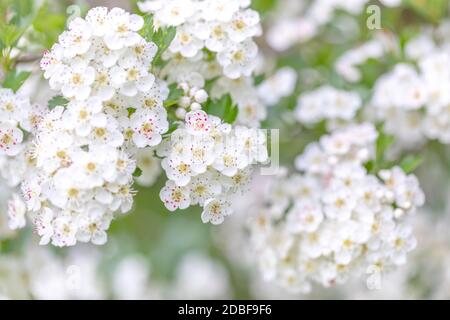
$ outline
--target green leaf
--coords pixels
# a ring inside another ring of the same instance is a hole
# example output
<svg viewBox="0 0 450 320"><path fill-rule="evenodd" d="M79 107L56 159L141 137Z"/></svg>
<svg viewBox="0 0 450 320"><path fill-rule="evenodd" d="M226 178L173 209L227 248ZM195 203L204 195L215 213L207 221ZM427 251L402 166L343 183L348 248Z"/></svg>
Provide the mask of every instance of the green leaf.
<svg viewBox="0 0 450 320"><path fill-rule="evenodd" d="M142 169L141 169L138 167L136 167L135 171L133 173L133 177L140 177L142 174Z"/></svg>
<svg viewBox="0 0 450 320"><path fill-rule="evenodd" d="M129 107L131 108L127 108L128 116L128 117L132 117L130 116L132 115L136 112L136 108L135 108Z"/></svg>
<svg viewBox="0 0 450 320"><path fill-rule="evenodd" d="M5 23L4 21L0 21L0 41L2 45L2 47L14 47L23 34L25 32L26 28L22 28L14 25Z"/></svg>
<svg viewBox="0 0 450 320"><path fill-rule="evenodd" d="M252 8L256 10L262 14L268 13L270 10L274 8L277 2L276 0L253 0L252 3Z"/></svg>
<svg viewBox="0 0 450 320"><path fill-rule="evenodd" d="M12 89L15 92L22 86L26 79L30 76L31 72L23 71L18 73L16 72L18 71L14 70L9 73L6 76L3 83L3 87Z"/></svg>
<svg viewBox="0 0 450 320"><path fill-rule="evenodd" d="M410 173L414 171L422 164L423 160L424 160L422 156L418 155L410 155L406 157L400 162L400 166L405 173Z"/></svg>
<svg viewBox="0 0 450 320"><path fill-rule="evenodd" d="M364 164L365 169L370 173L374 172L375 166L375 162L372 160L369 161Z"/></svg>
<svg viewBox="0 0 450 320"><path fill-rule="evenodd" d="M31 25L33 18L33 13L35 4L33 0L14 0L10 6L11 11L13 12L12 17L9 23L24 28L26 28Z"/></svg>
<svg viewBox="0 0 450 320"><path fill-rule="evenodd" d="M212 88L214 84L219 78L219 76L217 76L211 79L207 79L205 82L205 84L204 88L207 92L211 92Z"/></svg>
<svg viewBox="0 0 450 320"><path fill-rule="evenodd" d="M393 136L392 135L388 135L381 131L376 142L376 164L380 164L384 158L384 156L386 152L394 142L395 140Z"/></svg>
<svg viewBox="0 0 450 320"><path fill-rule="evenodd" d="M49 6L47 2L44 3L39 9L32 23L35 30L44 36L43 44L46 48L50 48L56 41L58 37L63 31L65 27L66 19L65 15L50 12Z"/></svg>
<svg viewBox="0 0 450 320"><path fill-rule="evenodd" d="M57 95L50 99L48 103L48 106L50 110L54 109L57 106L63 106L63 107L67 106L67 105L69 101L62 96L61 95Z"/></svg>
<svg viewBox="0 0 450 320"><path fill-rule="evenodd" d="M225 122L230 124L234 123L237 117L239 111L237 105L234 104L230 95L228 94L223 96L219 100L213 101L215 100L208 100L203 109L209 114L217 116L221 118Z"/></svg>
<svg viewBox="0 0 450 320"><path fill-rule="evenodd" d="M153 37L155 31L153 21L153 15L151 14L144 16L144 27L139 31L140 35L146 39L148 41L152 41Z"/></svg>
<svg viewBox="0 0 450 320"><path fill-rule="evenodd" d="M259 85L266 80L266 76L265 74L261 74L257 76L256 76L254 81L254 85L257 86Z"/></svg>
<svg viewBox="0 0 450 320"><path fill-rule="evenodd" d="M177 104L180 98L183 94L183 90L179 89L176 84L172 84L169 86L170 92L168 98L164 101L164 105L165 107L169 107L173 106Z"/></svg>
<svg viewBox="0 0 450 320"><path fill-rule="evenodd" d="M141 30L141 35L148 41L154 42L157 46L158 50L154 58L154 65L163 65L163 61L161 59L162 54L167 50L176 35L176 27L172 26L167 28L160 28L156 30L154 27L153 19L153 15L146 15L144 18L144 27L142 31Z"/></svg>
<svg viewBox="0 0 450 320"><path fill-rule="evenodd" d="M385 153L395 141L394 137L383 132L383 128L378 128L379 135L376 142L375 151L375 158L365 163L365 167L368 172L374 173L383 168L386 168L392 165L385 160Z"/></svg>
<svg viewBox="0 0 450 320"><path fill-rule="evenodd" d="M238 115L239 110L237 106L238 105L233 104L231 100L231 103L226 105L225 111L222 120L227 123L232 124L234 123Z"/></svg>
<svg viewBox="0 0 450 320"><path fill-rule="evenodd" d="M160 65L164 63L161 59L162 54L166 51L175 37L176 35L176 28L174 27L169 27L169 28L162 30L164 29L159 29L157 33L155 34L154 41L158 47L159 49L154 59L155 63L155 65Z"/></svg>

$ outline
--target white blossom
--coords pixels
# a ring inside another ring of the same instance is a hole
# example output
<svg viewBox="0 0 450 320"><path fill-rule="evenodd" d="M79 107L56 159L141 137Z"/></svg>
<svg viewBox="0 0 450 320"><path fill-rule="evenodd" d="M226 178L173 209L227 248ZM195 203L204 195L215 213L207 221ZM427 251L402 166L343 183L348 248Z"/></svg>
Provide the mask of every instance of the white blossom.
<svg viewBox="0 0 450 320"><path fill-rule="evenodd" d="M323 137L320 142L312 143L297 162L298 174L273 176L270 187L265 195L266 203L253 208L254 216L248 223L253 248L258 260L263 277L293 292L310 292L312 283L318 283L325 287L345 282L351 277L361 275L366 269L369 275L368 284L372 284L375 267L380 276L388 270L405 263L407 255L417 245L408 219L424 202L424 196L414 175L407 175L398 167L379 171L378 176L367 171L363 165L373 157L373 153L365 152L373 149L376 138L376 132L370 124L350 126ZM337 141L345 142L346 149L328 148L324 141ZM319 167L310 164L312 153L327 164ZM358 158L363 149L364 157Z"/></svg>

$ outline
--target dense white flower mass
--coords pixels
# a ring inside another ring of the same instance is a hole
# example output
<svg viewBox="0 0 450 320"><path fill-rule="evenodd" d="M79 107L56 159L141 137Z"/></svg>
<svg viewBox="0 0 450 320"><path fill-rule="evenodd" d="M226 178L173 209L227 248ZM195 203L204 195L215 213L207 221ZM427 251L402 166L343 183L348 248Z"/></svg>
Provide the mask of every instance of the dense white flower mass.
<svg viewBox="0 0 450 320"><path fill-rule="evenodd" d="M346 121L348 122L352 120L362 105L362 101L359 95L355 92L340 90L328 85L326 85L312 91L304 93L298 97L297 106L295 112L296 119L301 123L307 125L316 124L323 120L331 121L336 120Z"/></svg>
<svg viewBox="0 0 450 320"><path fill-rule="evenodd" d="M181 0L159 1L153 0L138 3L141 11L152 14L155 28L171 26L176 26L176 34L168 49L162 56L166 64L162 70L162 75L166 77L169 83L176 83L183 91L183 95L178 102L179 107L176 111L176 117L183 121L187 112L199 110L208 98L215 99L229 93L239 109L237 124L256 128L266 116L266 106L262 97L258 96L258 91L254 84L253 76L258 60L258 48L252 38L261 34L260 18L257 12L249 8L250 1L233 0L229 1L215 1ZM207 81L211 86L211 91L205 89Z"/></svg>
<svg viewBox="0 0 450 320"><path fill-rule="evenodd" d="M137 3L142 11L154 14L154 23L155 27L164 26L177 26L177 33L169 48L170 52L181 55L186 58L194 58L205 49L216 54L217 61L227 77L234 79L244 76L250 76L253 70L258 49L252 38L261 34L260 18L257 12L248 8L250 1L230 0L209 0L205 1L193 0L172 0L168 1L154 0Z"/></svg>
<svg viewBox="0 0 450 320"><path fill-rule="evenodd" d="M149 1L140 7L154 14L154 27L177 26L176 35L163 54L164 66L156 69L152 64L159 49L156 44L143 38L138 32L144 25L144 18L116 8L97 7L89 10L85 18L74 18L50 50L44 54L40 64L51 89L59 92L61 104L47 108L32 106L27 100L7 89L1 90L0 157L1 173L13 187L19 184L24 199L15 194L9 203L9 226L15 229L25 227L27 213L41 239L40 243L58 246L73 246L79 241L101 245L107 241L107 230L117 212L126 213L132 208L134 191L132 187L134 180L145 186L152 186L163 167L169 180L161 191L161 198L169 210L184 209L192 205L203 206L202 221L218 224L231 213L230 202L233 195L243 192L252 174L251 165L266 161L268 157L264 133L240 125L255 127L265 118L265 110L251 77L258 48L251 38L261 33L258 13L248 8L249 3L240 1L174 2ZM227 93L239 109L235 116L238 126L234 127L203 111L205 103L224 97ZM164 104L170 93L168 83L175 84L182 94L175 103L176 110L170 116ZM172 123L177 129L168 136L163 136L169 129L169 116L183 121ZM286 71L279 81L293 82L291 71ZM206 81L213 79L212 97L206 89ZM30 144L23 144L24 134L23 129L30 133ZM272 93L281 98L294 89L286 88L281 93ZM208 52L217 58L213 61L207 57ZM156 155L157 150L162 161Z"/></svg>
<svg viewBox="0 0 450 320"><path fill-rule="evenodd" d="M223 122L217 117L209 115L203 110L189 112L186 116L185 124L173 132L169 141L158 150L158 154L164 158L161 163L169 180L161 191L160 196L168 210L185 209L191 205L198 205L204 208L201 217L204 223L220 224L224 221L224 217L231 214L231 200L234 195L245 191L251 179L252 171L252 165L264 162L268 159L265 134L260 130L239 126L233 127L229 124Z"/></svg>
<svg viewBox="0 0 450 320"><path fill-rule="evenodd" d="M168 96L167 85L149 72L153 58L157 50L156 45L143 39L137 32L143 25L143 19L118 8L110 9L99 7L90 10L85 19L77 18L70 23L67 31L60 35L59 40L43 58L40 64L52 89L59 90L67 102L66 106L57 106L50 111L30 110L34 118L21 127L34 129L33 145L30 149L33 161L33 170L28 170L21 187L25 202L42 244L51 243L56 246L74 246L77 241L104 244L107 240L106 232L116 212L126 213L131 209L133 202L133 174L136 168L136 159L145 174L140 181L146 184L152 184L155 173L148 161L142 159L143 148L157 146L168 129L167 113L162 103ZM2 126L8 145L7 154L16 154L12 150L21 142L22 134L9 123ZM21 228L25 223L18 217L16 204L10 214L14 219L11 225Z"/></svg>
<svg viewBox="0 0 450 320"><path fill-rule="evenodd" d="M230 203L233 196L244 191L252 175L251 165L267 161L267 152L265 137L262 131L247 128L258 127L266 115L266 110L251 77L255 68L258 49L252 38L261 34L260 18L257 12L248 8L250 2L237 0L225 1L147 1L139 3L141 11L152 14L155 28L172 26L176 27L176 34L162 58L167 62L161 72L169 83L174 83L181 91L181 96L178 100L174 116L183 121L158 150L158 155L163 157L161 164L168 178L166 183L159 195L170 212L196 205L203 207L202 221L217 224L222 223L225 216L231 214ZM236 122L238 126L234 127L215 116L209 115L203 110L208 101L221 99L228 93L238 108ZM287 89L277 95L284 96L289 94ZM205 89L208 81L211 85L209 90Z"/></svg>
<svg viewBox="0 0 450 320"><path fill-rule="evenodd" d="M450 259L448 243L450 168L450 8L447 4L431 5L431 1L378 0L146 0L114 2L125 9L113 8L108 1L94 1L101 7L89 7L92 1L66 6L55 0L18 3L5 0L0 28L0 299L241 299L450 298Z"/></svg>
<svg viewBox="0 0 450 320"><path fill-rule="evenodd" d="M444 144L450 144L450 42L446 40L437 41L433 40L433 35L437 38L438 30L433 33L429 32L411 40L406 45L406 56L415 63L399 63L388 73L380 77L375 84L371 105L375 110L375 116L379 119L385 121L385 130L396 137L405 148L415 147L427 140L436 140Z"/></svg>
<svg viewBox="0 0 450 320"><path fill-rule="evenodd" d="M300 173L290 175L282 174L273 181L266 195L267 203L256 208L254 216L249 224L252 242L257 254L261 270L266 280L274 281L284 287L297 292L309 292L313 283L318 283L326 287L345 282L352 275L368 273L367 284L370 289L379 286L376 282L380 275L389 270L405 263L408 252L415 248L416 243L408 217L412 215L424 202L424 196L414 175L407 175L398 167L381 170L375 173L368 172L364 165L372 157L377 133L371 124L353 125L322 137L319 142L308 145L304 153L297 158L296 167Z"/></svg>
<svg viewBox="0 0 450 320"><path fill-rule="evenodd" d="M26 135L33 134L46 109L38 105L31 105L29 99L19 94L14 93L11 89L0 88L0 176L6 183L10 189L8 193L14 192L14 190L27 175L34 170L35 162L32 153L32 145ZM11 230L15 230L24 227L26 223L25 215L26 209L23 199L16 193L12 193L10 198L7 203L8 225Z"/></svg>
<svg viewBox="0 0 450 320"><path fill-rule="evenodd" d="M30 157L28 140L24 138L26 133L34 133L37 124L45 112L44 108L38 105L31 105L29 99L20 94L16 94L10 89L0 88L0 174L6 181L9 186L14 187L19 184L25 173L32 163L32 159Z"/></svg>

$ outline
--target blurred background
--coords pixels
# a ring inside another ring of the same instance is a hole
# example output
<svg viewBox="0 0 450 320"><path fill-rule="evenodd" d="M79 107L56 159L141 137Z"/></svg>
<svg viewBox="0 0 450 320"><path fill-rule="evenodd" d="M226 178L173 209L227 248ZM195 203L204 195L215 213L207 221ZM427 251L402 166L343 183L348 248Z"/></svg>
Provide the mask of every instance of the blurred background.
<svg viewBox="0 0 450 320"><path fill-rule="evenodd" d="M163 172L152 187L137 187L133 211L114 220L108 233L109 240L104 246L78 245L74 248L40 247L30 227L16 232L8 231L6 209L10 189L0 184L0 298L13 299L168 299L226 299L230 298L247 299L332 299L382 298L387 299L450 299L450 188L450 154L448 145L431 141L408 146L407 150L424 156L423 165L416 171L427 198L427 205L418 212L415 222L418 245L405 266L385 277L381 290L368 291L363 280L358 278L342 286L327 289L315 288L310 295L299 295L263 281L258 272L246 228L248 208L258 193L249 194L235 203L236 213L219 226L201 223L199 207L169 213L157 196L166 179ZM444 27L444 32L450 33L449 14L449 0L362 1L354 0L338 5L339 1L323 0L312 10L305 10L315 1L297 0L253 0L252 5L262 16L264 36L257 39L262 53L260 75L270 74L279 67L292 67L299 75L294 93L268 109L268 116L262 127L281 129L280 152L282 165L292 169L295 158L309 142L317 140L326 130L325 125L318 125L312 129L293 121L291 116L299 95L325 84L357 91L367 103L377 79L395 64L406 59L402 53L406 42L432 28ZM12 34L4 14L12 5L23 20L23 24L32 23L20 45L26 53L18 67L34 72L21 90L30 95L32 101L45 104L53 95L39 71L38 59L56 40L65 27L67 17L73 14L84 15L89 8L100 5L111 7L117 6L137 12L136 1L64 1L2 0L0 6L3 18L0 32ZM382 39L384 53L375 58L370 57L359 66L358 81L349 81L336 65L343 54L374 39ZM380 9L380 26L372 28L368 21L374 11L368 9L371 4ZM264 178L257 177L252 190L264 185ZM406 151L400 146L393 153Z"/></svg>

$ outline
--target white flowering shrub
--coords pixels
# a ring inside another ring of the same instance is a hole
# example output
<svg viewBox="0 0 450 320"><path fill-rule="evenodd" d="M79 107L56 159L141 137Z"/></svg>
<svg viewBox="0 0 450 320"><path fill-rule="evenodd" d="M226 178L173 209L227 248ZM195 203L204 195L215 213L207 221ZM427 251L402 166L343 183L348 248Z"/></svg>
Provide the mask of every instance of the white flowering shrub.
<svg viewBox="0 0 450 320"><path fill-rule="evenodd" d="M219 99L225 94L230 94L234 103L238 106L239 112L236 120L238 124L253 127L259 127L260 122L266 118L265 103L259 98L253 79L258 60L258 48L253 38L261 35L260 15L249 7L250 1L233 0L229 1L215 0L208 1L188 0L173 0L167 1L151 0L138 3L139 8L144 12L153 14L148 22L156 28L167 27L173 32L174 38L162 56L165 65L162 70L162 74L166 76L170 83L175 83L181 89L176 116L183 120L186 112L200 110L209 97ZM207 93L205 87L209 83L211 88Z"/></svg>
<svg viewBox="0 0 450 320"><path fill-rule="evenodd" d="M174 116L182 121L172 124L179 127L166 138L159 154L164 157L161 164L169 179L161 194L161 198L168 210L183 209L196 204L203 206L202 221L219 225L230 212L230 197L237 192L243 192L251 177L251 164L267 161L265 137L262 132L244 127L234 127L222 121L234 122L238 112L229 96L225 97L225 110L224 119L207 114L202 108L213 109L213 104L204 88L204 77L200 74L185 74L186 78L177 77L175 81L160 70L157 60L167 45L171 53L181 52L186 58L199 54L201 47L191 54L192 49L184 41L188 34L182 29L157 30L163 35L157 36L153 25L147 25L143 32L144 18L117 8L95 7L87 12L85 19L79 17L72 20L53 46L43 57L40 64L51 89L60 93L51 109L32 108L26 99L14 95L11 90L2 89L2 104L5 110L5 122L1 124L2 151L7 157L17 156L22 148L23 132L17 125L33 133L32 145L29 149L33 163L27 169L20 186L27 209L43 244L51 243L56 246L73 246L77 241L104 244L107 240L106 232L116 213L126 213L132 208L134 175L137 167L141 172L137 180L145 185L152 185L159 170L154 167L159 164L154 148L160 144L169 129L169 117ZM218 54L218 60L223 62L225 76L236 78L243 74L250 77L252 70L250 63L257 51L254 42L242 43L258 33L259 15L250 9L242 11L237 3L229 9L230 18L216 15L228 37L219 51L234 50L231 63ZM17 196L10 204L11 227L17 228L25 226L23 205ZM166 101L180 107L168 115ZM153 23L158 24L162 12L154 12ZM173 17L167 16L164 25L171 26ZM252 56L246 57L245 49L252 46ZM171 92L165 79L175 86ZM145 38L155 38L160 46ZM243 61L232 60L243 54ZM180 3L175 4L172 13L176 11ZM218 10L212 3L210 10ZM175 26L185 21L174 21ZM210 18L209 11L202 16ZM175 69L164 72L176 73Z"/></svg>
<svg viewBox="0 0 450 320"><path fill-rule="evenodd" d="M162 104L168 93L167 86L148 71L158 48L154 43L148 42L137 33L143 26L144 20L139 16L130 14L119 8L111 9L97 7L88 12L85 19L77 18L70 22L68 29L59 36L59 42L41 59L41 66L52 90L58 90L66 101L66 106L58 105L44 115L37 128L32 152L36 167L29 171L21 186L27 207L36 226L36 231L41 237L41 244L51 243L57 246L72 246L78 241L91 241L96 244L104 244L107 240L106 232L116 212L126 213L131 209L133 193L132 185L136 162L133 156L137 148L153 147L161 142L161 135L168 130L167 113Z"/></svg>
<svg viewBox="0 0 450 320"><path fill-rule="evenodd" d="M125 299L222 299L402 297L448 298L448 279L444 271L450 259L443 243L449 209L450 79L449 1L351 0L171 0L95 1L62 1L1 0L0 11L0 298Z"/></svg>
<svg viewBox="0 0 450 320"><path fill-rule="evenodd" d="M241 126L233 127L226 123L221 123L220 117L208 116L203 110L189 112L186 116L186 125L173 132L167 146L163 146L163 150L159 152L164 158L161 164L169 179L161 191L160 196L168 210L184 209L191 205L197 205L203 206L202 221L214 224L219 224L223 222L225 216L231 214L231 202L233 194L247 192L252 173L252 164L267 161L266 137L262 131Z"/></svg>
<svg viewBox="0 0 450 320"><path fill-rule="evenodd" d="M173 0L167 1L152 0L137 3L143 12L150 12L154 14L154 25L159 26L176 26L176 35L169 47L169 53L178 54L186 58L201 59L202 49L206 48L215 55L215 60L220 66L225 76L234 79L244 76L251 76L253 70L258 48L251 38L261 34L260 18L258 12L247 8L251 1L231 0L210 0L206 1L192 0Z"/></svg>
<svg viewBox="0 0 450 320"><path fill-rule="evenodd" d="M405 54L412 63L397 63L392 70L378 79L375 85L371 104L376 110L376 117L385 121L385 130L400 139L405 147L411 148L428 140L436 140L444 144L450 144L450 115L449 111L450 99L450 40L442 37L448 25L444 24L436 29L412 39L405 46ZM433 36L440 40L435 41Z"/></svg>
<svg viewBox="0 0 450 320"><path fill-rule="evenodd" d="M304 153L296 159L296 168L301 172L290 175L282 175L271 184L265 197L265 203L255 211L255 215L250 221L249 226L263 276L294 291L310 292L312 283L318 283L326 287L347 281L347 277L360 273L368 273L367 284L370 288L381 284L374 283L383 272L405 263L407 254L416 247L416 243L409 220L416 210L424 204L424 195L414 175L406 175L401 168L384 169L373 173L369 172L365 165L369 159L373 158L377 133L371 124L361 124L348 127L321 138L319 142L308 145Z"/></svg>

